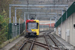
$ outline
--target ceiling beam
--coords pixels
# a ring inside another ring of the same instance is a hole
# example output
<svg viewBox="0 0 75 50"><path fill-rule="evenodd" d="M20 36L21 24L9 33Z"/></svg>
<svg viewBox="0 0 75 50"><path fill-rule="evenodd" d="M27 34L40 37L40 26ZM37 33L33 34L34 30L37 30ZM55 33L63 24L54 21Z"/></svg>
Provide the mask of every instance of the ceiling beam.
<svg viewBox="0 0 75 50"><path fill-rule="evenodd" d="M69 5L27 5L29 6L62 6L60 7L64 6L68 6ZM23 4L9 4L9 6L28 6L24 4Z"/></svg>
<svg viewBox="0 0 75 50"><path fill-rule="evenodd" d="M42 9L46 9L47 10L52 9L59 10L63 10L63 8L29 8L19 7L15 7L15 9L37 9L35 10Z"/></svg>
<svg viewBox="0 0 75 50"><path fill-rule="evenodd" d="M26 15L26 13L29 14L27 13L34 14L40 14L38 15L42 14L46 14L44 15L49 14L58 14L56 13L52 13L40 12L25 12Z"/></svg>

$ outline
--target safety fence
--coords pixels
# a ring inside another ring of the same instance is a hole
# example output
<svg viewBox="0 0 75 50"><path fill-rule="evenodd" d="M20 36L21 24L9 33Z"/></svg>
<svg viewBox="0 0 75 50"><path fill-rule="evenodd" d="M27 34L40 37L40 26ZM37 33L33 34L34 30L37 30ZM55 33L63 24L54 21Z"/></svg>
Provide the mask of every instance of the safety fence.
<svg viewBox="0 0 75 50"><path fill-rule="evenodd" d="M39 25L40 30L42 28L49 28L49 25Z"/></svg>
<svg viewBox="0 0 75 50"><path fill-rule="evenodd" d="M9 27L8 34L8 39L10 39L16 37L16 36L21 34L25 29L25 22L23 23L19 23L21 24L17 23L16 24L14 23L9 23Z"/></svg>
<svg viewBox="0 0 75 50"><path fill-rule="evenodd" d="M39 29L40 31L44 31L49 30L49 25L39 25Z"/></svg>
<svg viewBox="0 0 75 50"><path fill-rule="evenodd" d="M6 23L6 24L5 23L3 23L4 24L3 27L2 26L0 26L1 28L0 28L0 48L1 48L8 43L7 41L11 40L12 39L13 40L14 38L17 38L25 30L25 22L24 23L20 23L20 24L19 23L16 23L16 24L15 23L9 23L9 24ZM0 24L0 25L2 25ZM6 24L8 24L6 25ZM5 43L6 42L6 43Z"/></svg>

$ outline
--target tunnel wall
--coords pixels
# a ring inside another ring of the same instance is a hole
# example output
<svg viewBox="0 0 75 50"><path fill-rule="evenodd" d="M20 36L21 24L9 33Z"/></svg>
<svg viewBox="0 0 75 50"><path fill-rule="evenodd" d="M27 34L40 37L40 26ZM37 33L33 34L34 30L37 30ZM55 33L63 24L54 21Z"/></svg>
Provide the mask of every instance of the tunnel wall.
<svg viewBox="0 0 75 50"><path fill-rule="evenodd" d="M69 43L75 46L75 13L73 13L70 17L63 22L61 26L60 24L56 29L56 35L58 35L59 36ZM59 28L60 28L60 29L59 30ZM61 36L60 35L61 33Z"/></svg>
<svg viewBox="0 0 75 50"><path fill-rule="evenodd" d="M75 2L74 2L67 11L67 13L66 12L63 14L61 18L57 21L55 25L56 29L56 35L58 35L59 36L67 42L73 45L74 47L75 45ZM67 18L66 15L66 13L67 14Z"/></svg>

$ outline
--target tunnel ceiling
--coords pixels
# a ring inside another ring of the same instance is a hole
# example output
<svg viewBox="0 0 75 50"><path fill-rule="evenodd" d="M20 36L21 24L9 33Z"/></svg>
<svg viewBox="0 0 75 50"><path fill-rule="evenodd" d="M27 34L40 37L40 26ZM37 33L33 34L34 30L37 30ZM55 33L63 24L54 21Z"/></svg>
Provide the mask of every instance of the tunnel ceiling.
<svg viewBox="0 0 75 50"><path fill-rule="evenodd" d="M58 20L62 15L62 10L63 11L63 14L66 10L67 8L68 7L75 1L73 0L13 0L17 2L18 1L20 1L20 4L28 5L24 7L16 7L19 8L23 8L21 15L25 14L23 13L26 12L26 14L35 14L38 19L41 20L50 20L50 18L55 19L56 16ZM55 14L50 14L53 13ZM64 12L63 10L65 10ZM49 5L49 6L48 7L48 5ZM63 5L65 6L62 6ZM66 5L67 5L67 6L66 7Z"/></svg>

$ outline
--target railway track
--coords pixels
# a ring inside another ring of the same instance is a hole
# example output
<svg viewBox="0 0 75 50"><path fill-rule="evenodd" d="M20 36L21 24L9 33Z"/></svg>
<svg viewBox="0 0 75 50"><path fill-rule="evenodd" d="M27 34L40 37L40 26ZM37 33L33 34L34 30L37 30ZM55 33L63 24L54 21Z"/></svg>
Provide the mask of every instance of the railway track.
<svg viewBox="0 0 75 50"><path fill-rule="evenodd" d="M37 45L46 49L49 50L49 48L47 44L41 43L36 41L36 38L30 39L30 37L27 41L26 39L25 41L19 49L20 50L24 50L24 45L25 47L27 43L31 43L30 44L29 50L33 50L34 45Z"/></svg>
<svg viewBox="0 0 75 50"><path fill-rule="evenodd" d="M37 48L42 47L43 49L38 49L38 50L60 50L59 46L56 44L55 40L53 40L53 36L49 34L51 32L48 32L48 33L43 33L43 35L38 36L38 38L34 37L33 38L26 38L26 40L24 40L23 44L20 45L20 47L17 50L37 50ZM38 39L43 38L44 40L41 39L41 40L38 40ZM38 45L39 47L37 47ZM13 49L10 49L13 50ZM40 42L41 41L41 42ZM44 42L43 42L44 41ZM42 42L43 42L43 43ZM45 43L44 42L45 42ZM36 47L35 47L36 46Z"/></svg>
<svg viewBox="0 0 75 50"><path fill-rule="evenodd" d="M49 47L49 50L60 50L60 49L55 42L49 35L49 33L45 33L44 36L45 40Z"/></svg>

